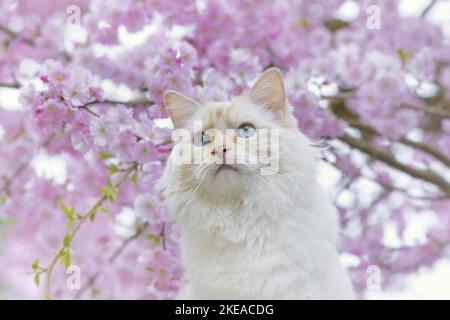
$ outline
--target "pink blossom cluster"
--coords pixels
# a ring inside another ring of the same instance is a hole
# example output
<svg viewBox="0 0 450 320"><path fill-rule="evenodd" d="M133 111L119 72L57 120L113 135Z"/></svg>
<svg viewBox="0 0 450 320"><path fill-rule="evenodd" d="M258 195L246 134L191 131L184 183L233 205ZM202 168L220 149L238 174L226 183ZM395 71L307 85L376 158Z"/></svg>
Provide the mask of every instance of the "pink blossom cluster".
<svg viewBox="0 0 450 320"><path fill-rule="evenodd" d="M8 108L7 101L0 100L0 284L14 297L42 298L46 291L45 275L55 253L62 248L53 271L50 292L51 298L143 298L150 299L173 298L184 281L178 249L179 231L163 204L155 185L162 172L170 147L170 131L162 97L165 90L176 90L199 101L221 101L245 91L258 74L274 65L283 70L289 100L303 132L323 148L323 164L339 173L332 191L342 227L340 249L353 278L355 287L362 296L367 289L367 269L376 265L382 272L382 289L396 288L404 277L447 257L450 237L450 39L441 26L430 22L426 16L402 17L396 0L358 1L359 14L351 19L340 18L340 10L349 1L238 0L196 1L126 1L87 0L65 1L0 0L0 93L14 91L21 108ZM81 270L81 287L73 291L67 284L72 264ZM380 9L380 29L369 28L367 8L371 5ZM429 222L420 233L411 239L411 226L425 216ZM83 221L75 236L70 237L76 225Z"/></svg>

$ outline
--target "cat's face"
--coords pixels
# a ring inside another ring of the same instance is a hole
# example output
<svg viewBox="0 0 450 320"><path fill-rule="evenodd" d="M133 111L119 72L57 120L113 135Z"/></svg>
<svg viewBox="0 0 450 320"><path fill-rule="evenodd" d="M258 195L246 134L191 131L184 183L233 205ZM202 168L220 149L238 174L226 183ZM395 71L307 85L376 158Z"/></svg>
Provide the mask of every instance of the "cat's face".
<svg viewBox="0 0 450 320"><path fill-rule="evenodd" d="M232 192L241 192L258 184L266 183L270 176L280 174L280 170L289 169L288 154L290 141L299 139L295 121L287 104L281 73L276 69L269 69L259 79L247 94L233 98L228 102L200 104L178 93L172 91L165 93L165 106L169 111L176 130L173 136L179 140L171 154L172 166L171 173L181 191L202 192L223 195ZM290 145L295 148L295 142Z"/></svg>

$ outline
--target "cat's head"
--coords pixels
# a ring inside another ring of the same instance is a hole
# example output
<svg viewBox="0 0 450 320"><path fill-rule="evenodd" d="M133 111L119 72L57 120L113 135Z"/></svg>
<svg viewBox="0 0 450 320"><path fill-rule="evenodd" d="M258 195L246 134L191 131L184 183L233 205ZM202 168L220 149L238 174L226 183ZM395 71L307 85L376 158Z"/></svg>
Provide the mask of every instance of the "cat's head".
<svg viewBox="0 0 450 320"><path fill-rule="evenodd" d="M297 130L297 123L292 113L292 108L287 101L282 75L278 69L272 68L264 72L247 93L225 102L201 104L174 91L169 91L164 94L165 106L169 112L175 128L173 138L178 141L175 145L169 160L169 172L171 183L176 185L174 189L192 195L200 193L211 197L224 198L230 195L237 195L250 191L256 191L257 187L270 188L270 181L274 177L300 170L312 170L314 154L308 140ZM297 167L303 162L303 168Z"/></svg>

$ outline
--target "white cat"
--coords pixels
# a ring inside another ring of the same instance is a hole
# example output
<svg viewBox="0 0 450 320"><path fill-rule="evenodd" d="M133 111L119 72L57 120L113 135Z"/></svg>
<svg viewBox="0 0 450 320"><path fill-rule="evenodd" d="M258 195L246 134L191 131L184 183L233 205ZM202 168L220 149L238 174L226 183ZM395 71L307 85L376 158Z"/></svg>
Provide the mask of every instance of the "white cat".
<svg viewBox="0 0 450 320"><path fill-rule="evenodd" d="M159 183L169 209L182 227L182 258L189 283L180 292L178 298L183 299L353 299L354 295L348 275L340 263L336 247L338 232L337 215L328 198L316 180L316 164L318 160L318 151L298 129L291 107L287 101L281 72L273 67L264 73L246 95L234 97L229 102L200 104L178 93L171 91L165 93L165 106L169 111L175 127L189 130L193 138L190 142L194 155L202 154L204 158L200 164L176 164L174 150L167 163L164 174ZM254 139L261 129L279 129L279 169L274 175L262 175L258 170L267 164L267 156L252 164L233 164L233 161L258 157L259 153L237 150L237 142L246 139ZM219 141L204 133L210 127L222 132L226 129L236 129L233 138ZM194 132L194 121L203 121L199 132ZM215 164L211 161L223 159L228 165Z"/></svg>

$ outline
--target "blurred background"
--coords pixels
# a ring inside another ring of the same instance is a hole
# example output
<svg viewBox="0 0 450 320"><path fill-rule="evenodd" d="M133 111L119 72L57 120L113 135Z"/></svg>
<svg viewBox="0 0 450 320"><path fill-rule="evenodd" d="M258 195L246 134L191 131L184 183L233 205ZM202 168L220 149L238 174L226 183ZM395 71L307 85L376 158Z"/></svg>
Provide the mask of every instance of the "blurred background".
<svg viewBox="0 0 450 320"><path fill-rule="evenodd" d="M450 0L309 1L291 0L261 1L96 1L0 1L0 291L1 299L172 299L184 281L178 250L179 231L153 189L170 150L171 123L162 104L162 92L172 88L200 101L221 100L244 91L255 77L268 67L277 66L284 72L287 92L302 131L325 147L318 177L336 203L342 227L341 255L361 299L450 299L450 263L448 256L450 229Z"/></svg>

